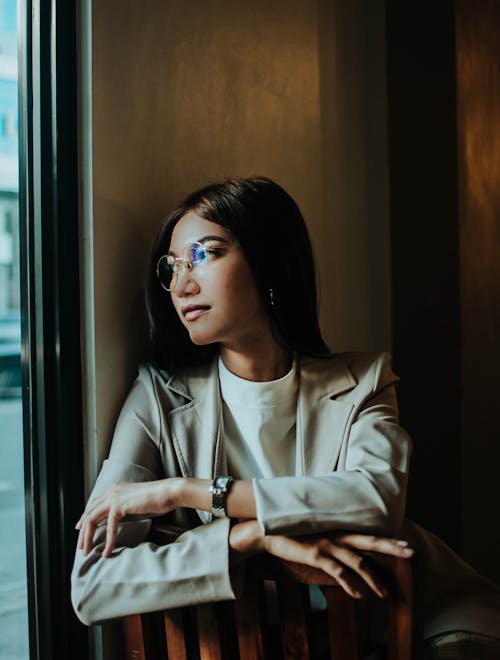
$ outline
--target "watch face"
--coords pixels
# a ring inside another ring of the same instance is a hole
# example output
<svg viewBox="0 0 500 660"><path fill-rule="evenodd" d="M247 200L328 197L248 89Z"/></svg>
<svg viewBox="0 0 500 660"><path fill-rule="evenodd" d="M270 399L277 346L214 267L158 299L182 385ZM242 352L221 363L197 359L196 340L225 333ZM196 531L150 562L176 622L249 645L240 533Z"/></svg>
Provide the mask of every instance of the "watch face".
<svg viewBox="0 0 500 660"><path fill-rule="evenodd" d="M216 477L210 487L209 492L214 493L218 492L221 493L227 493L229 483L232 481L232 477L228 476L220 476Z"/></svg>

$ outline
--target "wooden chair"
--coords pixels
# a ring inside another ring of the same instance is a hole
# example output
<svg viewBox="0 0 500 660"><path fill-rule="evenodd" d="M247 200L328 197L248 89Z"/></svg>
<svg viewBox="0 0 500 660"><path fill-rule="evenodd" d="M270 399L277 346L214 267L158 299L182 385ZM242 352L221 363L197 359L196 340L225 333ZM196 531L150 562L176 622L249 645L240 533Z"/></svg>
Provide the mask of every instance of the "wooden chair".
<svg viewBox="0 0 500 660"><path fill-rule="evenodd" d="M206 604L146 614L131 615L123 619L126 659L131 660L278 660L298 660L330 658L334 660L361 660L362 654L358 631L358 601L349 597L332 577L319 570L280 560L268 555L262 555L247 562L244 585L241 596L237 601ZM415 608L414 560L405 560L372 553L367 553L381 575L392 588L393 597L377 603L386 642L388 660L417 660L420 656L419 651L420 633ZM265 624L264 580L275 581L280 621L273 635L273 627ZM323 613L311 615L308 600L308 585L319 585L326 598L327 610ZM171 541L178 535L174 532L163 529L155 531L152 541L159 542ZM318 640L323 640L323 648L318 644Z"/></svg>

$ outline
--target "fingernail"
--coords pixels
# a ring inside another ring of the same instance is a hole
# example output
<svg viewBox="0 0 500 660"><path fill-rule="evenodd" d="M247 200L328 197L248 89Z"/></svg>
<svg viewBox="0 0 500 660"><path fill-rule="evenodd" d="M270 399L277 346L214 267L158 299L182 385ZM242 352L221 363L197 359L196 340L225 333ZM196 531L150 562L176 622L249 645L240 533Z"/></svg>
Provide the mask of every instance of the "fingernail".
<svg viewBox="0 0 500 660"><path fill-rule="evenodd" d="M362 598L362 596L361 592L357 591L352 592L354 593L354 597L358 599Z"/></svg>
<svg viewBox="0 0 500 660"><path fill-rule="evenodd" d="M414 551L412 549L408 548L407 548L403 550L402 553L405 556L410 556L412 555Z"/></svg>
<svg viewBox="0 0 500 660"><path fill-rule="evenodd" d="M408 542L403 540L399 540L396 542L398 546L402 547L406 547L408 544Z"/></svg>
<svg viewBox="0 0 500 660"><path fill-rule="evenodd" d="M379 592L379 597L383 599L388 597L389 595L388 591L384 589L380 589Z"/></svg>

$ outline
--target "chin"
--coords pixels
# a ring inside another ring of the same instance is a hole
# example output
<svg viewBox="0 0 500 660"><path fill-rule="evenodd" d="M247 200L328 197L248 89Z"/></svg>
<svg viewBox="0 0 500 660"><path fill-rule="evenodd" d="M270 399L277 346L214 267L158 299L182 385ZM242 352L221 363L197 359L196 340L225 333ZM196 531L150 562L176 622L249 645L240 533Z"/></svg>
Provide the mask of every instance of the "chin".
<svg viewBox="0 0 500 660"><path fill-rule="evenodd" d="M227 324L215 323L213 319L209 319L202 317L194 322L186 326L191 342L198 346L203 346L220 342L222 337L226 336L227 332Z"/></svg>
<svg viewBox="0 0 500 660"><path fill-rule="evenodd" d="M190 339L192 343L198 346L203 346L215 343L218 341L207 333L201 333L192 332L194 333L189 333Z"/></svg>

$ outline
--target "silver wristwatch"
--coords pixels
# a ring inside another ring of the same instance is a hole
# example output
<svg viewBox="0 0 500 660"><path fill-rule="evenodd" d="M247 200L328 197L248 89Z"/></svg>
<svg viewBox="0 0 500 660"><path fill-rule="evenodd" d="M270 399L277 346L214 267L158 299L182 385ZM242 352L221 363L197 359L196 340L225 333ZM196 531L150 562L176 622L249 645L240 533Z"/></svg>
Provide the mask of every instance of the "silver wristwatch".
<svg viewBox="0 0 500 660"><path fill-rule="evenodd" d="M225 502L227 492L228 492L230 483L233 479L229 476L217 476L213 481L209 489L212 494L212 515L215 517L226 517Z"/></svg>

